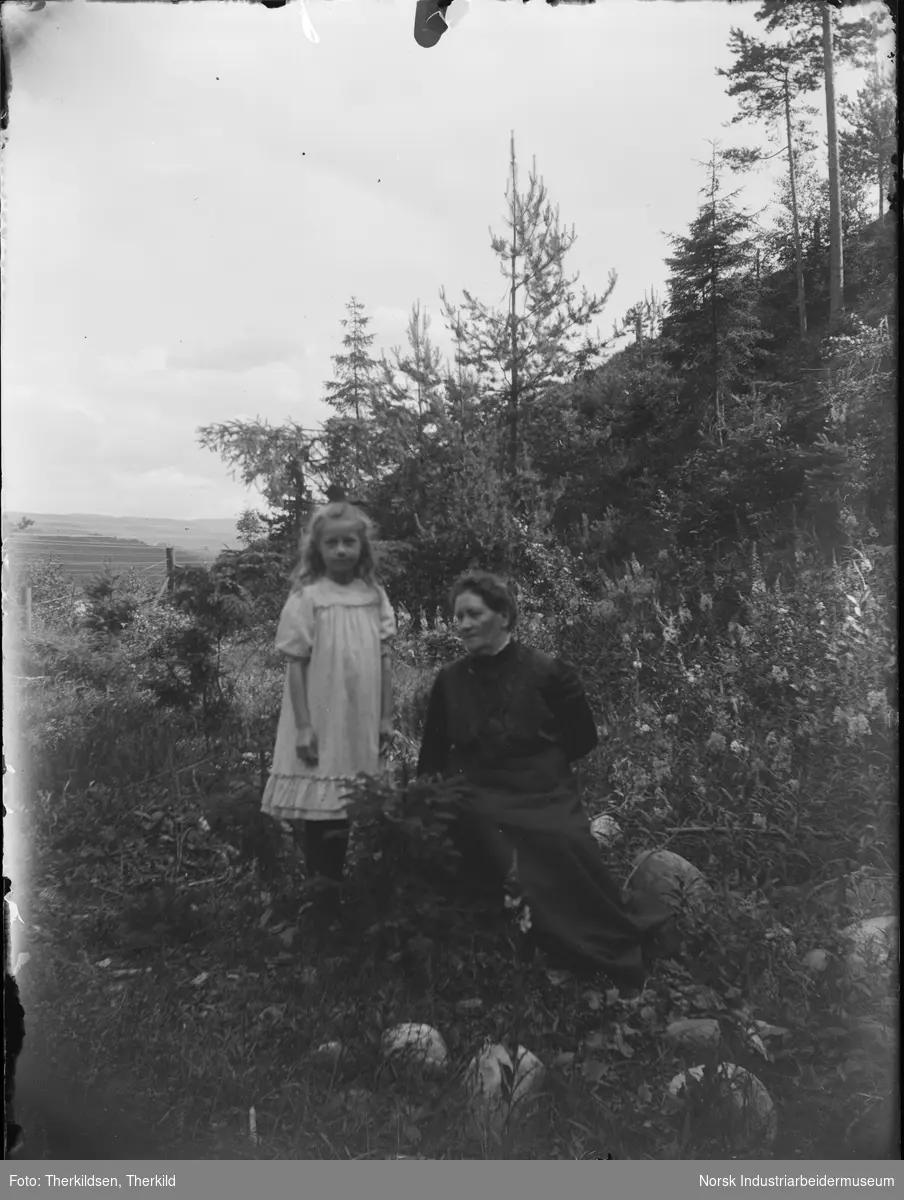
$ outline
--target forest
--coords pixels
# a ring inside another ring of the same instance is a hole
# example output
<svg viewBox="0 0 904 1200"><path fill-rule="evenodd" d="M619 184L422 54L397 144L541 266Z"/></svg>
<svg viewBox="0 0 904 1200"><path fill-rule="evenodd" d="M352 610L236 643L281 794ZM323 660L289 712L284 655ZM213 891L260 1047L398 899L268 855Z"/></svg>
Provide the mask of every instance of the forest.
<svg viewBox="0 0 904 1200"><path fill-rule="evenodd" d="M322 428L230 419L198 429L199 442L263 498L239 520L241 546L207 567L177 567L166 593L148 593L137 575L105 573L88 583L80 616L64 601L71 586L53 559L31 565L35 622L14 651L6 710L17 715L9 760L19 762L4 821L22 835L28 965L20 976L27 1031L16 1095L26 1157L295 1158L895 1158L900 1153L894 1056L898 1008L896 452L897 116L892 65L879 54L880 19L842 20L828 4L761 3L757 38L734 30L722 83L736 102L737 122L701 165L698 212L687 229L670 235L666 294L647 293L613 318L614 275L601 294L589 293L569 267L576 232L564 224L547 181L511 148L503 225L488 243L505 288L502 301L440 292L441 316L455 349L449 360L436 347L426 306L413 303L404 347L378 348L365 302L348 300ZM522 639L577 666L599 723L600 746L579 768L584 804L599 826L600 851L622 881L648 850L670 850L697 869L705 893L677 897L682 943L635 998L582 982L528 954L514 916L448 905L432 884L448 857L448 795L413 778L427 693L438 666L461 654L443 599L455 575L473 565L503 573L518 591ZM258 811L279 712L282 664L272 642L306 519L331 486L341 486L376 522L380 574L399 619L394 661L397 741L385 774L357 785L343 929L325 941L312 926L290 840ZM467 1069L486 1041L506 1047L490 1107L474 1103ZM780 164L775 204L754 214L741 203L744 177ZM856 94L839 94L834 77L842 62L861 66ZM406 1023L433 1030L419 1054L398 1040ZM736 144L752 127L768 132L769 150ZM527 1049L534 1077L511 1062Z"/></svg>

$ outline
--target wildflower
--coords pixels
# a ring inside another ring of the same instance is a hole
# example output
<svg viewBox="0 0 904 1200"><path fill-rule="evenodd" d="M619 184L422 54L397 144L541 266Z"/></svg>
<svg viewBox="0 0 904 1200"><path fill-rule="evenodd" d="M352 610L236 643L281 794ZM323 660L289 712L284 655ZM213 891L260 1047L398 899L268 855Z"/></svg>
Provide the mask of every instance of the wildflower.
<svg viewBox="0 0 904 1200"><path fill-rule="evenodd" d="M786 682L789 677L788 672L785 668L777 666L773 666L772 671L772 678L778 682Z"/></svg>
<svg viewBox="0 0 904 1200"><path fill-rule="evenodd" d="M867 695L867 702L870 710L874 710L877 708L884 708L886 704L886 695L882 691L872 690Z"/></svg>
<svg viewBox="0 0 904 1200"><path fill-rule="evenodd" d="M752 823L754 827L761 830L765 830L767 826L766 818L763 814L755 813L752 816Z"/></svg>
<svg viewBox="0 0 904 1200"><path fill-rule="evenodd" d="M712 610L713 603L711 595L704 593L702 593L699 598L699 606L701 611L706 612Z"/></svg>
<svg viewBox="0 0 904 1200"><path fill-rule="evenodd" d="M523 911L519 920L519 928L523 934L527 934L532 926L530 907L525 903Z"/></svg>
<svg viewBox="0 0 904 1200"><path fill-rule="evenodd" d="M732 740L729 748L732 753L739 756L747 752L747 747L745 746L737 740Z"/></svg>
<svg viewBox="0 0 904 1200"><path fill-rule="evenodd" d="M725 737L721 733L713 732L710 736L706 744L706 748L712 750L719 752L724 751L726 743Z"/></svg>
<svg viewBox="0 0 904 1200"><path fill-rule="evenodd" d="M672 726L677 725L678 721L677 715L673 714L667 714L665 718L665 724Z"/></svg>
<svg viewBox="0 0 904 1200"><path fill-rule="evenodd" d="M869 722L865 715L861 713L857 713L850 719L849 726L851 733L855 735L864 736L868 735L871 731Z"/></svg>
<svg viewBox="0 0 904 1200"><path fill-rule="evenodd" d="M645 723L641 723L638 728L641 733L648 733L652 732L650 725Z"/></svg>

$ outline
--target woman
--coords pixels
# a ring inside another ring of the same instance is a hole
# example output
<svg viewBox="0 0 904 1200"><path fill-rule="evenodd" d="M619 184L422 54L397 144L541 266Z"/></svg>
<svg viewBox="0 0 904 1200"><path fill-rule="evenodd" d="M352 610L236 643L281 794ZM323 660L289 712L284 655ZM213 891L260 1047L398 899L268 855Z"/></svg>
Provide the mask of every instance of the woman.
<svg viewBox="0 0 904 1200"><path fill-rule="evenodd" d="M673 915L657 905L644 915L630 912L604 865L583 810L570 764L595 749L599 736L580 679L569 665L513 639L518 612L511 592L501 580L487 572L471 572L457 579L449 598L467 655L439 672L430 694L417 774L464 779L468 784L468 806L459 823L455 838L466 870L473 878L482 874L498 886L512 867L530 910L532 927L540 944L571 966L602 969L616 984L632 987L643 983L643 948Z"/></svg>

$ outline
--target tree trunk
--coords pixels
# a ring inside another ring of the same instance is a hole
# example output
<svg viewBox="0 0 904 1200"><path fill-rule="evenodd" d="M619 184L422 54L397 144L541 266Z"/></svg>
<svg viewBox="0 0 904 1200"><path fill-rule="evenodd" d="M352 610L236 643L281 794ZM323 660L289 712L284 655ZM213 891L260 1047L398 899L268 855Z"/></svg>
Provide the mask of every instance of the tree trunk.
<svg viewBox="0 0 904 1200"><path fill-rule="evenodd" d="M837 321L844 308L843 285L843 255L841 213L840 177L838 158L838 141L835 98L832 25L831 9L824 0L822 9L823 49L827 120L830 217L830 323Z"/></svg>
<svg viewBox="0 0 904 1200"><path fill-rule="evenodd" d="M508 419L508 466L510 483L514 483L517 471L519 409L519 384L517 351L518 347L517 330L517 209L518 203L516 162L515 158L514 137L512 132L511 139L512 202L511 286L510 291L511 352L512 361Z"/></svg>
<svg viewBox="0 0 904 1200"><path fill-rule="evenodd" d="M789 181L791 200L793 237L794 241L799 323L799 332L801 340L805 340L807 335L807 320L804 277L796 185L796 173L794 159L791 117L791 105L787 75L785 75L784 95L789 173Z"/></svg>
<svg viewBox="0 0 904 1200"><path fill-rule="evenodd" d="M712 258L710 270L710 301L712 336L713 370L713 387L717 426L720 443L722 439L722 430L720 396L719 361L719 333L717 301L718 267L716 260ZM713 150L711 187L712 219L712 231L715 240L717 220L716 195L718 183L715 150L715 146Z"/></svg>

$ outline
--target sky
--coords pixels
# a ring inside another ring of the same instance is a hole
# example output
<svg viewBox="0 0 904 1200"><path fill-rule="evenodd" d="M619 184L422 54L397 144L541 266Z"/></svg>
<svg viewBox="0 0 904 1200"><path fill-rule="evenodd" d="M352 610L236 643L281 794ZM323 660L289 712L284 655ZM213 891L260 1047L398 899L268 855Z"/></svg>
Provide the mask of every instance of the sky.
<svg viewBox="0 0 904 1200"><path fill-rule="evenodd" d="M2 336L3 506L5 510L197 519L235 516L257 501L197 439L198 426L235 419L295 420L313 428L329 413L322 399L351 295L363 302L378 351L403 344L411 304L419 299L432 318L431 334L446 349L438 291L457 299L465 287L490 304L503 300L504 283L489 245L490 229L503 233L510 133L524 168L534 157L564 224L578 233L568 264L590 292L604 292L611 270L619 281L599 324L603 333L652 287L665 294L667 233L683 234L695 214L710 140L729 145L762 142L759 129L725 126L736 111L715 68L731 64L726 42L732 25L757 32L753 3L699 0L609 0L585 8L472 0L466 16L429 51L413 41L413 0L304 0L317 42L305 36L299 0L278 11L247 3L56 3L39 13L12 13L13 87L4 163L4 311ZM746 182L744 200L755 211L768 203L775 186L767 175Z"/></svg>

